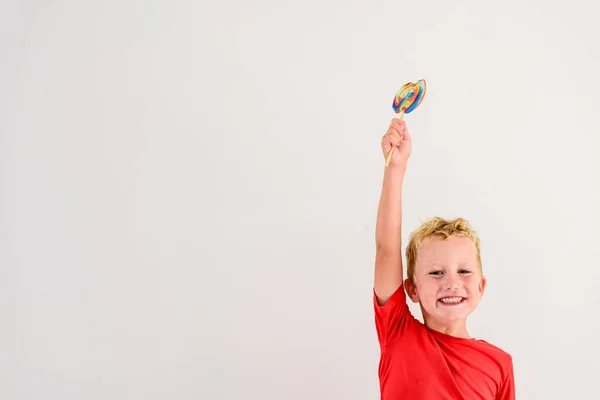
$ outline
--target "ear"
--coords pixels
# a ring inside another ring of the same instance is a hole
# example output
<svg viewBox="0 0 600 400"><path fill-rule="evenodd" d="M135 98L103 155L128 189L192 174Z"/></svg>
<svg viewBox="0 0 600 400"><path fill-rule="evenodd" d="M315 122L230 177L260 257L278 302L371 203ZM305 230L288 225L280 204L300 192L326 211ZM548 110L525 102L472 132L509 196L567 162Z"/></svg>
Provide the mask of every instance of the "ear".
<svg viewBox="0 0 600 400"><path fill-rule="evenodd" d="M478 287L479 291L481 295L482 297L484 293L487 281L485 276L482 276Z"/></svg>
<svg viewBox="0 0 600 400"><path fill-rule="evenodd" d="M406 292L408 296L414 303L418 303L419 302L419 298L417 290L415 283L408 279L404 279L404 285Z"/></svg>

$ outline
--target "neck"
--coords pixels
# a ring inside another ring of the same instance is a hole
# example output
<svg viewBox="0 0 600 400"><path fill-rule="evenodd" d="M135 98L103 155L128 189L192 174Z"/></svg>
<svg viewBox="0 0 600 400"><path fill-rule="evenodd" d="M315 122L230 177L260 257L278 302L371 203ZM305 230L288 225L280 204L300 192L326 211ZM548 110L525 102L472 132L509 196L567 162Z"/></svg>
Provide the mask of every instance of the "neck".
<svg viewBox="0 0 600 400"><path fill-rule="evenodd" d="M424 321L427 328L455 337L464 338L470 339L466 326L466 319L456 320L458 321L440 321L433 318L423 313Z"/></svg>

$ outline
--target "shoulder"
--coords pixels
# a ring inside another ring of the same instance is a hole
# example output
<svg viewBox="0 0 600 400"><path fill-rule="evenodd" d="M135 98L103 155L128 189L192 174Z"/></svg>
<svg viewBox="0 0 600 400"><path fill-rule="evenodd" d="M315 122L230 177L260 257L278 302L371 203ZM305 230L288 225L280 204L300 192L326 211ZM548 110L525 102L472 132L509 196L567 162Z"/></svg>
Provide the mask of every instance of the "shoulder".
<svg viewBox="0 0 600 400"><path fill-rule="evenodd" d="M483 351L484 351L492 357L497 360L506 368L512 367L512 355L499 347L492 344L484 340L480 339L477 342Z"/></svg>

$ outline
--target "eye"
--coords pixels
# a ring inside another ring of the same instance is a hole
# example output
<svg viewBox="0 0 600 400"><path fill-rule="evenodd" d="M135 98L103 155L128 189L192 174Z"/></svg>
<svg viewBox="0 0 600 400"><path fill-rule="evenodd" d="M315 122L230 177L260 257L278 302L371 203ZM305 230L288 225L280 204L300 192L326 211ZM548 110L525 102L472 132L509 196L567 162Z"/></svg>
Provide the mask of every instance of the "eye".
<svg viewBox="0 0 600 400"><path fill-rule="evenodd" d="M442 274L442 271L434 271L429 273L430 275L439 276Z"/></svg>
<svg viewBox="0 0 600 400"><path fill-rule="evenodd" d="M459 273L462 274L467 274L471 272L471 271L463 269L459 270Z"/></svg>

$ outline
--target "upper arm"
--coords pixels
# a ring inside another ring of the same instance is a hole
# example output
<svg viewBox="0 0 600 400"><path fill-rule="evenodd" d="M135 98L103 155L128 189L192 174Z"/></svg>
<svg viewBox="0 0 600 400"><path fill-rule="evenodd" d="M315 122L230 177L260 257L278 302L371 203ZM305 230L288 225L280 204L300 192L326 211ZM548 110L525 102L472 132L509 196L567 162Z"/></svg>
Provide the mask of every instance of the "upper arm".
<svg viewBox="0 0 600 400"><path fill-rule="evenodd" d="M401 249L394 250L379 248L377 248L375 262L374 285L374 289L379 305L384 305L402 284L403 280L403 270Z"/></svg>
<svg viewBox="0 0 600 400"><path fill-rule="evenodd" d="M505 378L496 396L496 400L515 400L516 396L515 391L514 372L512 363L512 359Z"/></svg>

